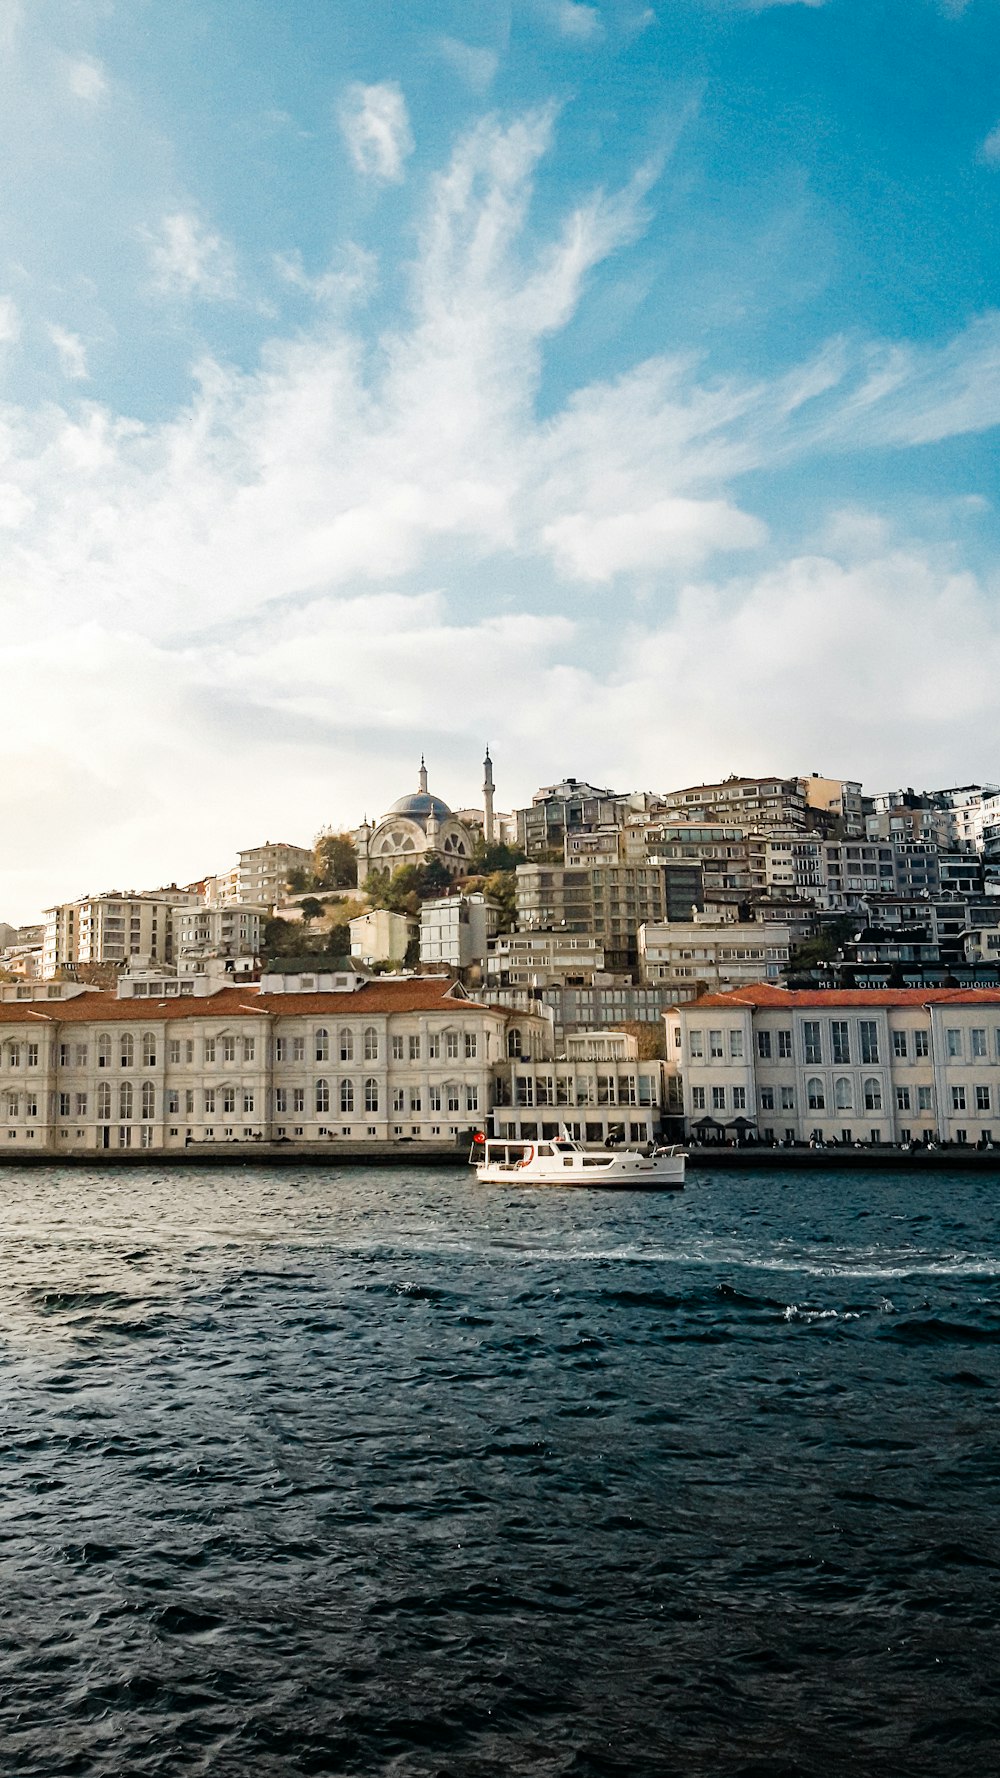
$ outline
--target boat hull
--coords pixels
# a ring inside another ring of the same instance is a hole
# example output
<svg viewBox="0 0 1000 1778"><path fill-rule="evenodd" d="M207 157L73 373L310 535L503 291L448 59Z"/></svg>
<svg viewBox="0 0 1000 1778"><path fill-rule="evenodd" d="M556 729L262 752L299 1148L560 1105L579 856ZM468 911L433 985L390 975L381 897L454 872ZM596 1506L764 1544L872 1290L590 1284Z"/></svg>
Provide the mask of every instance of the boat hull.
<svg viewBox="0 0 1000 1778"><path fill-rule="evenodd" d="M483 1183L539 1187L616 1190L680 1190L684 1188L686 1155L682 1154L648 1157L636 1155L588 1155L581 1157L582 1164L573 1166L549 1165L538 1159L530 1163L485 1162L476 1167L476 1178Z"/></svg>

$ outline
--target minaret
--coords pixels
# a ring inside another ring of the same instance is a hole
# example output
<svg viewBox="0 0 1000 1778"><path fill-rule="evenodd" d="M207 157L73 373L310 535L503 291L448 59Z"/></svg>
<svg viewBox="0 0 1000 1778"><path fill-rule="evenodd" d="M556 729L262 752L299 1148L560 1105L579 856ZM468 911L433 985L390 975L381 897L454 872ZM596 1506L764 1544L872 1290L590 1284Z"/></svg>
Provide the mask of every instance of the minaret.
<svg viewBox="0 0 1000 1778"><path fill-rule="evenodd" d="M423 794L427 794L428 787L427 776L427 771L424 756L422 753L421 758L419 777L419 792Z"/></svg>
<svg viewBox="0 0 1000 1778"><path fill-rule="evenodd" d="M493 807L494 789L492 766L488 745L485 752L483 792L484 798L484 835L487 846L492 846L494 842L494 811Z"/></svg>

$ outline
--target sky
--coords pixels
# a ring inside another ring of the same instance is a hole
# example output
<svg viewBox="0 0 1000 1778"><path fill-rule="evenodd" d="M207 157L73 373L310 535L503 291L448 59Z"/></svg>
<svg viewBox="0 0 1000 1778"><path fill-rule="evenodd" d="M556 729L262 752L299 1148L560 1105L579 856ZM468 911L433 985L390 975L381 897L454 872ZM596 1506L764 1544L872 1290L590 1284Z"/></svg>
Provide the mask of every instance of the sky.
<svg viewBox="0 0 1000 1778"><path fill-rule="evenodd" d="M357 824L414 786L423 751L433 789L456 808L476 802L489 743L501 809L568 774L617 789L665 790L732 772L858 777L870 790L994 779L1000 772L1000 543L995 430L1000 417L1000 0L353 0L0 0L0 920L30 921L49 903L112 888L146 888L227 868L239 848Z"/></svg>

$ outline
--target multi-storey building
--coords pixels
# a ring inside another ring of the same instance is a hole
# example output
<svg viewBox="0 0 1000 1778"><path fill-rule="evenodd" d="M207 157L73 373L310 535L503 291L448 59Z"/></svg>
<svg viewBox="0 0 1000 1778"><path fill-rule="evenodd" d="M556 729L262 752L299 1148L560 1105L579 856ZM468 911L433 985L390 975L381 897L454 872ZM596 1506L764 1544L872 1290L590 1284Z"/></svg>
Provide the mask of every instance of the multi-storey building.
<svg viewBox="0 0 1000 1778"><path fill-rule="evenodd" d="M263 845L239 851L239 900L244 903L272 908L284 898L285 888L291 872L298 870L309 872L313 867L313 853L311 849L284 843L274 843L267 841Z"/></svg>
<svg viewBox="0 0 1000 1778"><path fill-rule="evenodd" d="M516 810L518 844L530 858L554 850L562 851L567 835L592 831L603 826L618 827L624 819L629 805L629 798L609 789L601 789L574 778L568 778L557 784L539 789L533 797L531 807Z"/></svg>
<svg viewBox="0 0 1000 1778"><path fill-rule="evenodd" d="M46 909L42 956L42 979L52 979L59 969L69 966L107 964L123 969L131 960L165 963L172 959L172 899L170 893L139 895L113 892Z"/></svg>
<svg viewBox="0 0 1000 1778"><path fill-rule="evenodd" d="M920 1142L933 1139L973 1144L1000 1139L1000 989L908 989L791 991L760 984L678 1005L666 1014L668 1071L682 1080L683 1116L690 1134L754 1127L765 1141Z"/></svg>
<svg viewBox="0 0 1000 1778"><path fill-rule="evenodd" d="M420 918L420 964L463 972L485 964L489 943L496 934L502 911L498 903L478 892L444 897L422 903Z"/></svg>
<svg viewBox="0 0 1000 1778"><path fill-rule="evenodd" d="M128 997L51 983L39 999L32 988L0 987L0 1143L7 1154L29 1149L63 1156L111 1148L170 1149L201 1142L449 1140L485 1120L492 1108L496 1071L508 1055L507 1026L517 1030L509 1052L527 1060L552 1051L549 1020L472 1002L460 985L444 977L385 977L373 982L345 968L328 974L274 975L257 984L199 992L197 983L177 981L178 992L132 993L150 982L131 983Z"/></svg>
<svg viewBox="0 0 1000 1778"><path fill-rule="evenodd" d="M507 933L496 936L491 942L486 960L486 981L490 987L527 991L549 987L553 984L579 986L592 984L594 976L605 971L605 955L599 940L590 934L568 934L562 930Z"/></svg>
<svg viewBox="0 0 1000 1778"><path fill-rule="evenodd" d="M616 1131L630 1141L652 1140L660 1130L662 1112L662 1071L660 1063L639 1061L637 1039L621 1031L591 1032L567 1036L560 1059L518 1053L520 1030L515 1022L508 1033L510 1056L506 1068L497 1069L494 1133L512 1140L554 1138L566 1127L575 1138L597 1143Z"/></svg>
<svg viewBox="0 0 1000 1778"><path fill-rule="evenodd" d="M173 907L172 912L172 954L179 970L183 971L185 964L196 958L218 958L229 959L255 957L260 954L262 926L269 912L266 907L238 903L214 907L205 905Z"/></svg>
<svg viewBox="0 0 1000 1778"><path fill-rule="evenodd" d="M695 786L669 793L661 799L663 808L691 811L699 819L736 822L743 827L767 828L772 827L806 828L808 801L799 779L745 778L734 776L721 782Z"/></svg>
<svg viewBox="0 0 1000 1778"><path fill-rule="evenodd" d="M698 866L634 865L621 864L560 866L530 863L517 868L517 923L520 931L561 928L567 933L593 936L601 943L609 970L622 971L635 967L638 956L638 928L644 922L676 917L675 909L688 914L701 900Z"/></svg>
<svg viewBox="0 0 1000 1778"><path fill-rule="evenodd" d="M862 786L860 782L834 780L815 773L798 781L807 803L807 819L815 824L846 836L863 835L865 830Z"/></svg>
<svg viewBox="0 0 1000 1778"><path fill-rule="evenodd" d="M639 929L639 964L642 981L667 986L678 999L691 999L708 990L721 990L762 980L781 983L788 968L792 936L788 925L759 922L717 922L698 915L693 923L646 924Z"/></svg>

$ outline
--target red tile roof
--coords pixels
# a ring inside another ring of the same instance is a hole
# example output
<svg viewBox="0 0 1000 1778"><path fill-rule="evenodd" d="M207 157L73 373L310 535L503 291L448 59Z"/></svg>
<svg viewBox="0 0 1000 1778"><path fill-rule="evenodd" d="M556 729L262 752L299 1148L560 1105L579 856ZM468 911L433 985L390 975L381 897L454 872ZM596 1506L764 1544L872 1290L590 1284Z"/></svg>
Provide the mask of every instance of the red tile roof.
<svg viewBox="0 0 1000 1778"><path fill-rule="evenodd" d="M109 991L91 990L64 1000L0 1000L0 1024L31 1022L154 1022L195 1018L228 1018L251 1015L277 1017L326 1015L332 1020L388 1013L437 1012L454 1016L460 1011L493 1011L471 1000L452 997L456 984L448 978L416 978L394 982L383 977L354 992L324 991L262 994L256 986L227 988L206 996L120 999Z"/></svg>
<svg viewBox="0 0 1000 1778"><path fill-rule="evenodd" d="M825 989L789 990L767 984L751 984L734 990L706 994L693 1001L681 1003L675 1010L746 1007L792 1011L797 1008L846 1007L870 1008L887 1007L921 1007L929 1004L1000 1005L1000 988Z"/></svg>

